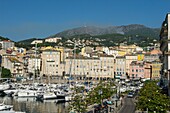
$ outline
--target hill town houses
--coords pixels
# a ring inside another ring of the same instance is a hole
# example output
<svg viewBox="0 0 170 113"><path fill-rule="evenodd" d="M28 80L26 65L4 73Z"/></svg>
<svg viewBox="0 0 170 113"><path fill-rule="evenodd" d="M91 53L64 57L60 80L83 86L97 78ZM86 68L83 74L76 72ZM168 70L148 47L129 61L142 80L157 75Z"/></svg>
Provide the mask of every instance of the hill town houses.
<svg viewBox="0 0 170 113"><path fill-rule="evenodd" d="M79 47L77 46L73 49L66 48L62 47L38 47L38 43L33 43L36 45L31 49L26 51L26 49L22 48L15 47L13 41L7 40L9 41L1 41L0 43L2 47L0 51L1 57L1 67L7 68L11 71L12 77L20 77L29 78L34 76L37 77L48 76L48 77L52 76L65 77L70 77L70 76L74 78L81 79L87 78L99 80L99 79L118 78L118 79L125 78L135 78L156 79L160 79L160 73L162 64L158 58L162 55L161 52L157 46L153 46L151 50L144 51L143 48L139 47L135 45L124 45L113 47L97 47L93 48L88 46L82 47L80 52L73 52Z"/></svg>

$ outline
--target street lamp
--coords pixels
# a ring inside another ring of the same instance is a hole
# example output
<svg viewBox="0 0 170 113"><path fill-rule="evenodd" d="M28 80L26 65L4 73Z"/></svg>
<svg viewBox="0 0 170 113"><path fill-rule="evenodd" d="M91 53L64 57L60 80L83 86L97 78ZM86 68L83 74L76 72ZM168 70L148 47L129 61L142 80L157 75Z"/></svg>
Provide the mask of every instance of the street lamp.
<svg viewBox="0 0 170 113"><path fill-rule="evenodd" d="M119 82L116 88L117 89L115 103L116 101L116 107L118 107L117 102L119 100L120 96L120 87Z"/></svg>

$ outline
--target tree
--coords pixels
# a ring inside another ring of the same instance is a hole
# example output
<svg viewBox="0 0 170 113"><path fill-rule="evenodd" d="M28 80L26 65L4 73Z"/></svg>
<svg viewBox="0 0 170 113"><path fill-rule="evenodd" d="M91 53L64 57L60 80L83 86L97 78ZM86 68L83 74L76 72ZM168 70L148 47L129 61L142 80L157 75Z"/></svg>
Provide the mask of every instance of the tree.
<svg viewBox="0 0 170 113"><path fill-rule="evenodd" d="M86 112L87 107L86 103L85 99L86 101L84 94L84 87L76 87L72 90L74 90L74 92L72 96L74 97L72 101L69 106L69 111L73 111L72 110L79 113L83 113Z"/></svg>
<svg viewBox="0 0 170 113"><path fill-rule="evenodd" d="M112 86L115 86L115 84L111 83L111 81L106 83L104 81L103 83L101 82L96 86L98 87L96 87L91 91L88 93L87 98L88 103L91 104L97 103L100 104L103 99L106 99L112 96L116 91L115 92L112 88ZM103 93L100 93L101 92Z"/></svg>
<svg viewBox="0 0 170 113"><path fill-rule="evenodd" d="M75 93L73 93L74 97L71 103L70 102L69 111L73 110L79 113L86 112L88 106L91 105L95 104L96 103L100 104L103 100L104 99L106 99L112 96L116 91L115 92L112 88L112 86L115 86L113 82L112 84L111 81L109 82L103 82L103 83L101 82L92 90L87 93L85 91L84 87L76 87L73 89ZM102 93L99 92L102 91Z"/></svg>
<svg viewBox="0 0 170 113"><path fill-rule="evenodd" d="M139 96L137 104L137 108L143 111L149 110L148 111L153 113L155 111L158 113L163 113L167 111L168 110L170 110L170 102L169 100L170 98L164 94L161 93L161 89L156 85L157 81L149 81L151 82L147 82L143 88L141 90L139 94Z"/></svg>
<svg viewBox="0 0 170 113"><path fill-rule="evenodd" d="M11 73L9 69L2 67L2 75L1 73L2 76L0 77L5 78L11 78Z"/></svg>

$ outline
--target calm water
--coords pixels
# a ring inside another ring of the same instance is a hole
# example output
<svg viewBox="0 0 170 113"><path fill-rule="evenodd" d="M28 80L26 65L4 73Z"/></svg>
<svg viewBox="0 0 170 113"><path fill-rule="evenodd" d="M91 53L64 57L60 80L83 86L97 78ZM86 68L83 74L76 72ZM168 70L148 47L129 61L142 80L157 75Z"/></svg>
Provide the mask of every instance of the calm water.
<svg viewBox="0 0 170 113"><path fill-rule="evenodd" d="M56 104L54 101L50 100L42 102L38 101L37 102L35 98L21 98L13 97L15 98L7 97L0 97L0 102L4 102L2 101L5 100L5 104L8 104L13 105L13 109L16 111L25 111L27 113L67 113L67 111L68 103L60 103Z"/></svg>

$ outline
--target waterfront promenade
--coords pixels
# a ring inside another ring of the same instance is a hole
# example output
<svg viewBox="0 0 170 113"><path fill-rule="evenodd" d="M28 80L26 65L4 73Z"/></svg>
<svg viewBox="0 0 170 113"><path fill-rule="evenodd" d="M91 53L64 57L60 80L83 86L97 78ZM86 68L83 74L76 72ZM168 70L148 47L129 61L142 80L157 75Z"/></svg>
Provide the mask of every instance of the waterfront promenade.
<svg viewBox="0 0 170 113"><path fill-rule="evenodd" d="M118 113L119 111L122 107L124 103L124 99L120 99L122 100L118 99L120 100L114 101L112 99L113 104L107 106L109 107L107 109L103 109L99 111L95 111L95 110L94 106L95 106L98 104L89 106L88 107L88 112L86 113ZM104 101L105 101L105 100L104 99Z"/></svg>

